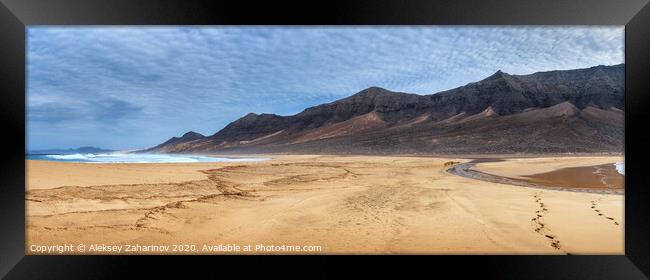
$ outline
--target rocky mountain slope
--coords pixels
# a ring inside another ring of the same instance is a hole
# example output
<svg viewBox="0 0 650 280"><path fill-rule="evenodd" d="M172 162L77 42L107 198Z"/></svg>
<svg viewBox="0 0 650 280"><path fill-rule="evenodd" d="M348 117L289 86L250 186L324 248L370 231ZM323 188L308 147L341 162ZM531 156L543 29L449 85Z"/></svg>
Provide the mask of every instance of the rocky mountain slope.
<svg viewBox="0 0 650 280"><path fill-rule="evenodd" d="M350 154L433 154L456 153L558 153L587 152L622 152L624 141L624 64L611 66L599 66L583 69L542 72L526 75L512 75L499 71L482 80L453 89L429 95L394 92L373 86L341 100L308 108L299 114L288 116L249 113L208 137L191 131L179 138L175 137L143 152L182 153L305 153Z"/></svg>

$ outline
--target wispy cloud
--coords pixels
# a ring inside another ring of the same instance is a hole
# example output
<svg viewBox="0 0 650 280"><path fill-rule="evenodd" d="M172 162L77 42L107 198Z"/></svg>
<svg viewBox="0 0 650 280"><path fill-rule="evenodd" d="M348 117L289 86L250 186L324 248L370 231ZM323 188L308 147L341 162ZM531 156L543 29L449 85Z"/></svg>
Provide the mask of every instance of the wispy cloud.
<svg viewBox="0 0 650 280"><path fill-rule="evenodd" d="M499 69L512 74L525 74L539 71L587 67L623 63L623 27L287 27L185 27L181 28L93 27L69 28L33 27L28 29L28 141L30 148L69 147L83 145L94 145L114 148L147 147L189 130L212 134L231 121L248 112L293 114L307 107L347 96L369 86L381 86L392 90L426 94L448 89L484 78Z"/></svg>

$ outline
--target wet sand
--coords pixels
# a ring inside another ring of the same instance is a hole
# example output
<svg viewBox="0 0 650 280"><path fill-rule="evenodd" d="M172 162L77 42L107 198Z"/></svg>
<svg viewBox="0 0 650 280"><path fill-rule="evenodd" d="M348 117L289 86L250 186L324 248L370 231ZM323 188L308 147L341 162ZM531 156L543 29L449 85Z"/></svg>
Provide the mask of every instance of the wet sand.
<svg viewBox="0 0 650 280"><path fill-rule="evenodd" d="M565 168L549 172L523 176L531 179L529 181L543 185L550 186L555 186L571 188L595 188L618 189L624 189L624 176L618 173L614 165L615 164L605 164L601 165L580 167Z"/></svg>
<svg viewBox="0 0 650 280"><path fill-rule="evenodd" d="M221 254L234 252L201 250L203 245L234 244L240 246L260 244L271 245L321 246L322 251L301 253L338 254L623 254L624 242L623 196L603 193L570 192L548 189L528 188L467 178L448 173L451 163L467 163L468 159L406 157L335 156L272 156L271 161L238 163L112 164L80 164L28 161L26 204L27 208L27 254L49 254L30 250L35 246L49 246L65 244L144 245L193 244L198 251L155 252L75 251L64 254ZM508 160L487 164L501 164L497 170L516 175L533 175L516 169L524 165L529 170L552 171L569 162L573 167L618 160L610 158L549 158L525 163ZM256 254L288 253L284 252L253 251L233 253Z"/></svg>
<svg viewBox="0 0 650 280"><path fill-rule="evenodd" d="M468 178L490 182L526 187L567 191L596 193L609 194L624 194L624 176L617 172L614 164L605 164L594 166L585 166L565 168L561 168L547 172L528 175L522 174L521 175L509 177L496 174L501 173L508 173L507 169L502 166L511 164L515 161L502 159L475 159L468 162L456 164L447 169L448 173ZM502 169L497 169L490 165L500 165Z"/></svg>
<svg viewBox="0 0 650 280"><path fill-rule="evenodd" d="M616 162L624 162L623 156L560 156L552 157L546 156L544 157L512 158L505 157L496 161L492 159L485 160L476 164L473 169L490 174L505 177L521 179L529 179L524 176L550 172L565 168L592 166L608 164L612 164Z"/></svg>

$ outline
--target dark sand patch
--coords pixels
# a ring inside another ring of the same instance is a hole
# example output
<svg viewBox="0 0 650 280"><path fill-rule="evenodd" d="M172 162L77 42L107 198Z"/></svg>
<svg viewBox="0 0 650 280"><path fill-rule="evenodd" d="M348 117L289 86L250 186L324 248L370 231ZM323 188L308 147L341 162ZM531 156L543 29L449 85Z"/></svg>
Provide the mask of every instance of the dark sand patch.
<svg viewBox="0 0 650 280"><path fill-rule="evenodd" d="M617 172L613 163L603 165L579 167L561 169L549 172L523 176L529 178L514 178L495 175L479 171L472 168L476 163L502 161L502 159L486 158L481 159L475 159L469 162L454 164L449 167L446 171L452 174L468 178L490 182L526 187L579 192L614 194L624 194L624 176ZM576 179L580 177L583 179Z"/></svg>
<svg viewBox="0 0 650 280"><path fill-rule="evenodd" d="M529 178L528 180L535 183L547 186L577 188L595 188L620 189L624 189L624 176L618 173L614 164L603 164L603 165L579 167L565 168L549 172L523 176Z"/></svg>

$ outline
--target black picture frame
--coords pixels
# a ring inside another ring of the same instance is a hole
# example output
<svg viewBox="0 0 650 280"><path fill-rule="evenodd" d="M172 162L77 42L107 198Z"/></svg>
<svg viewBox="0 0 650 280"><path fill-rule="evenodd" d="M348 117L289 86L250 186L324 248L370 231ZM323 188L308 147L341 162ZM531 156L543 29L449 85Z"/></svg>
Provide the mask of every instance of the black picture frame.
<svg viewBox="0 0 650 280"><path fill-rule="evenodd" d="M645 184L650 177L643 169L650 139L644 132L650 114L645 110L650 105L650 6L648 1L556 0L557 1L505 0L505 1L456 0L456 1L429 1L426 0L394 1L181 1L146 0L147 1L53 0L0 0L0 127L5 145L2 146L5 158L0 169L0 275L8 279L124 278L139 273L150 278L156 273L185 273L185 269L221 275L220 269L206 263L205 258L191 256L25 256L25 29L27 25L625 25L625 254L619 256L418 256L397 257L404 263L426 263L424 266L411 265L413 270L435 271L435 274L454 273L456 278L469 274L503 279L646 279L650 275L650 213L647 201L650 201L650 191ZM315 275L327 272L333 261L337 267L350 268L352 266L377 273L396 272L395 257L373 256L367 266L336 255L301 258L282 256L276 266L292 265L312 269ZM267 256L217 257L223 269L246 262L246 273L265 272L263 268L273 259ZM142 269L142 261L155 265L156 271ZM171 268L183 263L181 270ZM211 256L207 263L215 263Z"/></svg>

